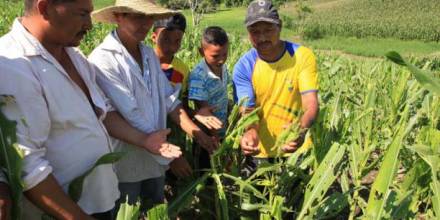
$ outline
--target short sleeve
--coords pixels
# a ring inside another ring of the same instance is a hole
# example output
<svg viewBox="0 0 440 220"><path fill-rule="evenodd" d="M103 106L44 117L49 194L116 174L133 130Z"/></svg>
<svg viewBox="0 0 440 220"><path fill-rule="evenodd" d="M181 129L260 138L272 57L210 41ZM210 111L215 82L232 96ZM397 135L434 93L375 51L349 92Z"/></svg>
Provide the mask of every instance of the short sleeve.
<svg viewBox="0 0 440 220"><path fill-rule="evenodd" d="M247 97L249 99L247 103L245 103L245 107L255 107L255 95L253 86L252 81L252 76L257 57L257 51L251 50L240 59L234 67L233 73L233 77L232 81L234 90L234 100L237 104L242 99Z"/></svg>
<svg viewBox="0 0 440 220"><path fill-rule="evenodd" d="M310 92L314 92L318 91L318 81L317 68L316 59L314 55L311 50L310 50L306 48L303 52L302 56L304 56L303 62L302 69L299 74L298 80L299 88L300 93L303 94Z"/></svg>
<svg viewBox="0 0 440 220"><path fill-rule="evenodd" d="M202 101L206 101L209 100L209 94L206 87L205 82L205 80L203 76L203 72L202 68L196 68L190 73L189 80L188 98L194 100Z"/></svg>

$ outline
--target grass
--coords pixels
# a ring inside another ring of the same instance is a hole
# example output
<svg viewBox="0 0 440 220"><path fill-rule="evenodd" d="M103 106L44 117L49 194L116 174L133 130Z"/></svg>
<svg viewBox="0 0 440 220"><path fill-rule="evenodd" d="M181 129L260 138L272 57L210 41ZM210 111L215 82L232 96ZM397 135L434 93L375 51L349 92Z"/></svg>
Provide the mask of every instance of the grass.
<svg viewBox="0 0 440 220"><path fill-rule="evenodd" d="M248 35L245 27L244 22L246 11L246 7L240 7L238 8L222 8L217 11L218 12L205 14L201 21L200 26L202 28L215 25L216 26L220 26L225 29L227 33L231 33L238 34L244 37ZM289 39L295 35L295 31L290 29L283 28L282 38ZM183 13L186 16L189 26L192 27L192 18L190 10L184 10Z"/></svg>
<svg viewBox="0 0 440 220"><path fill-rule="evenodd" d="M408 40L440 41L440 34L438 14L440 7L438 0L334 0L326 1L318 0L312 0L306 2L314 12L307 17L305 26L308 32L317 33L328 36L342 36L363 38L364 37L393 38ZM293 5L289 5L291 9Z"/></svg>
<svg viewBox="0 0 440 220"><path fill-rule="evenodd" d="M336 36L327 36L321 39L315 40L307 40L303 41L296 37L298 34L292 29L283 28L282 35L283 39L291 40L302 43L315 49L326 50L336 50L351 54L370 57L380 57L390 50L395 50L405 55L420 56L425 56L440 51L440 43L430 42L426 42L415 40L407 41L389 38L360 38ZM238 8L220 8L217 12L205 14L199 26L199 30L211 25L222 26L230 35L239 35L243 38L247 38L247 33L244 24L243 24L246 12L246 7L240 7ZM348 2L352 0L313 0L310 4L316 13L336 7L342 2ZM294 4L290 3L280 8L280 12L285 15L295 16L295 11ZM98 9L112 4L115 0L94 0L95 8ZM187 19L189 30L193 30L191 11L185 9L183 12Z"/></svg>
<svg viewBox="0 0 440 220"><path fill-rule="evenodd" d="M93 2L95 10L98 9L100 9L107 6L111 5L116 1L114 0L93 0Z"/></svg>
<svg viewBox="0 0 440 220"><path fill-rule="evenodd" d="M387 38L388 39L372 38L364 38L360 39L351 37L344 37L332 36L317 40L306 41L303 43L315 49L333 50L337 50L352 54L361 56L376 57L384 56L385 53L391 50L397 51L406 56L424 56L434 54L440 52L440 43L430 42L424 42L415 40L409 41L400 40Z"/></svg>

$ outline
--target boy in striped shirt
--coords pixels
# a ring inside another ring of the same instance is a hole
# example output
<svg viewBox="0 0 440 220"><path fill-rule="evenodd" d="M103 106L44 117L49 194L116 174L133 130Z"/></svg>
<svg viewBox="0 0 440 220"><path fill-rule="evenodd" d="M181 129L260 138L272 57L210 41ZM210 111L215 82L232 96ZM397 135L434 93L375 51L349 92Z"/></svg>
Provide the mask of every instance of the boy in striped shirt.
<svg viewBox="0 0 440 220"><path fill-rule="evenodd" d="M227 87L229 78L229 74L225 64L228 54L229 41L226 33L221 27L213 26L205 29L202 38L201 46L199 51L203 58L190 74L189 79L188 99L194 101L197 111L195 118L208 129L210 134L220 140L225 134L225 126L227 121L228 103ZM209 168L209 157L208 153L212 153L202 149L199 160L200 168Z"/></svg>

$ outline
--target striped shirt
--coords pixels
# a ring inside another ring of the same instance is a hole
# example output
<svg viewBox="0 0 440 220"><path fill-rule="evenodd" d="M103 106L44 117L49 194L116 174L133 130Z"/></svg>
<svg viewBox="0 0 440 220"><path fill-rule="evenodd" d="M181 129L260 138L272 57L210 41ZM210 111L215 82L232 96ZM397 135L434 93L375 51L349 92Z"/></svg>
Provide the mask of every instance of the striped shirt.
<svg viewBox="0 0 440 220"><path fill-rule="evenodd" d="M194 70L190 73L189 82L189 90L188 95L189 99L193 100L202 101L206 101L210 107L215 107L213 114L219 119L226 125L227 121L228 102L227 89L229 77L228 71L225 64L223 65L222 78L219 77L210 70L204 59L194 68ZM224 135L225 129L223 128L220 132L221 135Z"/></svg>
<svg viewBox="0 0 440 220"><path fill-rule="evenodd" d="M139 47L141 51L143 64L143 70L136 62L119 40L115 30L105 38L104 42L95 49L88 59L100 69L102 73L97 75L97 82L102 89L111 100L113 105L124 118L134 127L145 133L149 133L166 128L166 124L167 114L174 110L180 103L178 97L180 88L174 89L171 85L161 69L160 63L152 48L140 43ZM128 155L121 159L116 165L116 172L120 182L137 182L147 179L156 178L164 175L170 161L160 156L151 154L147 150L125 143L116 142L116 151L129 151Z"/></svg>

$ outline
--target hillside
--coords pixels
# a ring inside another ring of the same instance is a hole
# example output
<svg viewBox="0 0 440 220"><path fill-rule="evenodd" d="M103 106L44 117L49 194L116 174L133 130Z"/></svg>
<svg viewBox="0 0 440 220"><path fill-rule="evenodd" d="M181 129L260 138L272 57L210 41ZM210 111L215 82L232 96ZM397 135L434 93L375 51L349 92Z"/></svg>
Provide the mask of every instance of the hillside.
<svg viewBox="0 0 440 220"><path fill-rule="evenodd" d="M314 11L308 17L305 22L305 37L317 38L330 35L335 36L352 36L361 38L366 37L393 38L408 40L417 39L427 41L440 41L440 19L437 18L440 11L440 5L438 0L311 0L304 3ZM283 12L295 15L294 2L282 8Z"/></svg>

